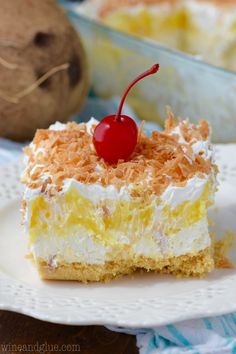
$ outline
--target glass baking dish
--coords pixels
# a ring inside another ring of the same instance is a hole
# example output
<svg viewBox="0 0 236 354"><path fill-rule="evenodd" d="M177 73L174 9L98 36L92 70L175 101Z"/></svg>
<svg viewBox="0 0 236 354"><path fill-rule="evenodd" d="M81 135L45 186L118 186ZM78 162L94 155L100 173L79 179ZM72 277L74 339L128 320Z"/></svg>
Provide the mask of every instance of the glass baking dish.
<svg viewBox="0 0 236 354"><path fill-rule="evenodd" d="M145 39L135 37L119 32L78 14L76 8L79 6L62 0L63 5L66 9L71 20L81 35L88 57L92 87L96 95L103 98L120 95L131 80L154 63L160 63L161 69L159 73L140 82L129 94L128 102L140 119L154 121L162 125L166 116L166 106L170 106L176 117L189 118L194 122L202 118L206 119L211 123L213 130L213 141L218 142L236 142L236 73L202 62L189 55L181 53Z"/></svg>

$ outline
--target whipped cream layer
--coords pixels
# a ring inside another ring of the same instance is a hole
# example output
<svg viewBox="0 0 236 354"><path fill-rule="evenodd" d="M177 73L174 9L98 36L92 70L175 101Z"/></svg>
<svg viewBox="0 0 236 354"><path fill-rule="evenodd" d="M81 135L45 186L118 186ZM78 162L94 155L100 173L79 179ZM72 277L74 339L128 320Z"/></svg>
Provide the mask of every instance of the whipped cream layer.
<svg viewBox="0 0 236 354"><path fill-rule="evenodd" d="M119 191L115 186L109 185L111 186L104 187L97 183L95 184L84 184L73 179L66 179L63 184L63 190L57 194L64 194L73 187L77 190L79 194L86 198L95 204L99 202L104 200L121 201L131 201L132 197L130 193L132 189L132 185L127 187L123 186ZM179 186L169 185L160 197L160 199L162 206L171 206L171 208L175 208L185 201L193 203L197 199L200 197L212 176L207 175L202 178L196 177L190 178L184 186ZM41 194L41 188L36 189L32 189L27 187L25 191L24 198L27 202L29 202Z"/></svg>

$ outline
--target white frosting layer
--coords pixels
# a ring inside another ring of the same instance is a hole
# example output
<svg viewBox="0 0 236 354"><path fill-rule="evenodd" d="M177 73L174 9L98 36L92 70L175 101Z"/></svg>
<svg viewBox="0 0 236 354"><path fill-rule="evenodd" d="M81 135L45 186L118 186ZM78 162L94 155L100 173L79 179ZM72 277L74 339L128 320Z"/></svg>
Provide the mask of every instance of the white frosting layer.
<svg viewBox="0 0 236 354"><path fill-rule="evenodd" d="M212 158L213 156L213 150L210 144L209 145L209 141L205 140L207 141L198 141L193 144L192 147L194 155L194 157L198 155L200 153L202 153L202 157L207 160Z"/></svg>
<svg viewBox="0 0 236 354"><path fill-rule="evenodd" d="M51 235L47 237L43 237L43 235L39 235L37 240L31 247L31 251L34 257L36 258L40 257L41 258L50 264L53 259L54 265L61 261L64 261L69 263L76 262L83 262L91 264L98 264L103 263L105 258L106 252L106 248L100 243L95 243L92 237L87 234L85 230L78 230L77 228L77 232L67 236L68 237L61 237L57 235Z"/></svg>
<svg viewBox="0 0 236 354"><path fill-rule="evenodd" d="M182 187L178 186L174 186L172 185L168 186L161 196L161 199L163 203L168 205L173 209L177 207L179 205L186 201L190 201L193 202L199 198L203 192L207 182L208 182L209 177L207 176L204 178L194 177L188 180L188 181L185 186Z"/></svg>
<svg viewBox="0 0 236 354"><path fill-rule="evenodd" d="M83 196L91 201L95 204L103 200L123 200L127 201L131 200L130 192L132 185L128 187L124 186L119 190L114 186L111 185L104 187L97 183L95 184L84 184L73 179L66 179L64 182L62 192L59 193L65 193L72 187L76 188L79 193ZM185 186L179 186L169 185L160 197L163 205L168 205L175 209L179 205L185 201L189 201L193 202L200 197L205 187L208 182L210 177L206 175L204 178L194 177L188 180ZM40 189L34 189L26 188L24 198L26 201L30 201L40 194Z"/></svg>
<svg viewBox="0 0 236 354"><path fill-rule="evenodd" d="M100 122L93 117L91 117L89 121L86 123L86 127L87 131L91 136L92 132L92 128L93 126L98 124Z"/></svg>
<svg viewBox="0 0 236 354"><path fill-rule="evenodd" d="M66 124L62 123L57 121L53 124L49 126L49 130L56 131L61 131L65 129L66 128ZM100 122L93 117L91 117L89 121L86 124L87 133L92 134L91 130L93 125L96 125ZM38 148L37 151L39 150Z"/></svg>
<svg viewBox="0 0 236 354"><path fill-rule="evenodd" d="M63 123L56 121L58 122L54 122L56 123L50 125L49 128L49 130L58 131L64 130L66 125Z"/></svg>
<svg viewBox="0 0 236 354"><path fill-rule="evenodd" d="M104 187L97 183L95 184L84 184L73 179L67 179L64 181L63 192L64 194L66 191L72 187L75 187L80 194L91 201L96 204L100 201L107 199L112 200L126 200L126 201L130 200L130 197L129 188L124 186L119 191L115 186L111 185Z"/></svg>
<svg viewBox="0 0 236 354"><path fill-rule="evenodd" d="M106 261L112 261L113 255L111 246L107 247L97 242L84 230L76 230L76 232L66 237L62 237L55 235L44 238L39 236L37 241L31 247L32 254L36 258L40 257L48 263L54 266L61 262L79 262L91 264L102 264ZM210 246L210 238L208 234L208 223L206 218L204 218L190 227L182 230L176 234L166 237L158 233L152 238L137 238L136 242L128 236L124 238L122 234L118 238L119 244L127 244L131 246L131 253L129 256L125 250L121 256L124 259L133 255L141 255L153 258L178 256L190 253L198 252Z"/></svg>

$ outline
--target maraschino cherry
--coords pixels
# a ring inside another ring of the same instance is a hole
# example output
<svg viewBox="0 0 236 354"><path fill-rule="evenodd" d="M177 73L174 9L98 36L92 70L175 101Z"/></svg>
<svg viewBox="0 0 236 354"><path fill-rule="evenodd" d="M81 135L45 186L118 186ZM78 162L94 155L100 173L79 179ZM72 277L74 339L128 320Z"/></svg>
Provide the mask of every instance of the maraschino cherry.
<svg viewBox="0 0 236 354"><path fill-rule="evenodd" d="M154 64L151 68L140 75L129 85L122 97L118 110L117 114L111 115L104 117L101 121L96 127L94 131L93 137L93 141L97 154L107 162L110 164L114 164L118 162L118 160L126 160L130 157L134 150L137 143L138 133L138 129L136 124L133 119L126 115L122 115L122 109L126 98L129 92L134 85L139 81L144 78L148 76L156 73L159 69L159 64Z"/></svg>

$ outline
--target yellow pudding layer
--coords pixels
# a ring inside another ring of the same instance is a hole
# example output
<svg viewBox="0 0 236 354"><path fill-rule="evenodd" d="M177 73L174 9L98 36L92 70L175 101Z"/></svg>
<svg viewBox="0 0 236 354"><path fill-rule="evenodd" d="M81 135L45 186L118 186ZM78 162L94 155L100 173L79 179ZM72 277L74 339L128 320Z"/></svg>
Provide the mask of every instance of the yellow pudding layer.
<svg viewBox="0 0 236 354"><path fill-rule="evenodd" d="M180 9L170 12L168 15L159 13L158 14L152 13L149 9L144 7L137 12L133 13L121 9L108 14L103 20L106 25L121 31L135 35L159 41L171 47L179 50L186 51L186 41L183 34L187 31L194 30L194 27L190 17L185 9Z"/></svg>
<svg viewBox="0 0 236 354"><path fill-rule="evenodd" d="M119 243L119 235L127 235L133 241L141 235L147 239L151 239L156 232L156 230L160 230L166 236L176 234L182 229L188 228L202 219L206 216L212 187L211 182L207 182L201 196L193 202L187 200L182 203L173 209L170 205L166 205L161 202L160 198L154 197L146 201L133 198L128 201L122 200L118 201L110 200L104 200L98 203L94 203L89 199L82 195L75 187L71 187L68 191L63 194L53 196L50 200L43 195L39 195L29 202L29 213L31 216L29 222L29 228L30 242L34 243L38 236L44 235L45 237L51 234L61 237L66 237L72 233L76 227L87 231L88 234L93 236L96 242L100 242L105 245L113 245Z"/></svg>

